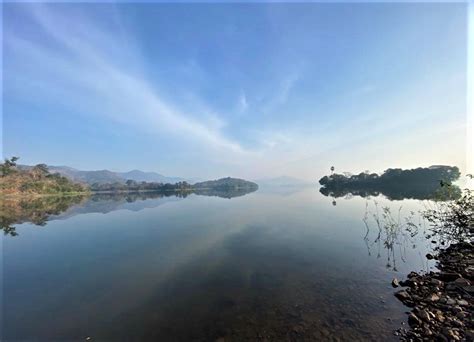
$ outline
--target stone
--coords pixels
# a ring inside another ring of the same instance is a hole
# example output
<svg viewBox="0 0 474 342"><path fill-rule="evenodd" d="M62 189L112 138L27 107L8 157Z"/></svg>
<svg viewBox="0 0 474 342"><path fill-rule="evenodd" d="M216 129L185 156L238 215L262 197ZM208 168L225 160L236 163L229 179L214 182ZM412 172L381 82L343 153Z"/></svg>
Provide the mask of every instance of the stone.
<svg viewBox="0 0 474 342"><path fill-rule="evenodd" d="M415 327L420 325L422 323L421 321L415 314L411 313L408 318L408 322L411 327Z"/></svg>
<svg viewBox="0 0 474 342"><path fill-rule="evenodd" d="M434 294L431 294L428 298L429 301L434 302L439 301L440 299L440 298L436 293L432 293Z"/></svg>
<svg viewBox="0 0 474 342"><path fill-rule="evenodd" d="M456 278L458 279L454 280L454 283L458 286L462 287L471 285L469 281L467 279L461 278Z"/></svg>
<svg viewBox="0 0 474 342"><path fill-rule="evenodd" d="M474 295L474 286L472 285L468 286L463 286L462 289L467 292L472 296Z"/></svg>
<svg viewBox="0 0 474 342"><path fill-rule="evenodd" d="M437 278L444 281L453 281L461 276L457 273L453 272L441 272L437 274Z"/></svg>
<svg viewBox="0 0 474 342"><path fill-rule="evenodd" d="M419 310L419 313L418 311L417 315L421 320L429 322L431 319L430 315L429 315L427 310Z"/></svg>
<svg viewBox="0 0 474 342"><path fill-rule="evenodd" d="M403 302L404 301L411 300L411 296L410 295L407 291L403 290L401 290L397 292L396 291L395 295L399 300Z"/></svg>
<svg viewBox="0 0 474 342"><path fill-rule="evenodd" d="M453 298L448 298L446 304L452 306L457 304L456 300L452 299Z"/></svg>
<svg viewBox="0 0 474 342"><path fill-rule="evenodd" d="M440 333L440 335L439 333L436 337L436 341L447 342L449 342L449 339L447 337Z"/></svg>
<svg viewBox="0 0 474 342"><path fill-rule="evenodd" d="M427 255L426 253L426 258L429 260L431 260L435 257L431 254L429 252Z"/></svg>
<svg viewBox="0 0 474 342"><path fill-rule="evenodd" d="M397 278L393 278L392 282L392 286L395 288L400 286L400 284Z"/></svg>

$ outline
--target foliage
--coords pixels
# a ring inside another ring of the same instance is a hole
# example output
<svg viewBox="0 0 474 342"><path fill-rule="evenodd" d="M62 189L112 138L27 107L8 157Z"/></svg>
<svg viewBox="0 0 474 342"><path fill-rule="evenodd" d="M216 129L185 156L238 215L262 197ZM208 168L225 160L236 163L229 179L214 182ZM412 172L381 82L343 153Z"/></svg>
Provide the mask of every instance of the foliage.
<svg viewBox="0 0 474 342"><path fill-rule="evenodd" d="M44 226L49 218L53 215L57 215L67 210L73 205L81 203L87 196L83 195L76 195L74 196L45 196L33 198L18 197L4 198L0 198L0 230L3 230L5 235L15 236L18 235L14 225L29 222L39 226Z"/></svg>
<svg viewBox="0 0 474 342"><path fill-rule="evenodd" d="M109 183L95 183L90 186L92 191L102 192L117 192L140 191L163 191L161 192L174 191L176 192L181 191L190 191L193 189L192 185L186 182L180 182L173 184L168 183L148 182L137 182L133 180L128 180L124 183L119 182Z"/></svg>
<svg viewBox="0 0 474 342"><path fill-rule="evenodd" d="M326 196L340 197L350 194L364 197L371 196L376 196L383 194L390 199L400 199L407 198L424 199L447 200L459 198L461 194L461 190L456 186L451 186L447 192L448 188L442 185L451 185L451 183L459 178L460 174L458 167L444 166L432 166L428 168L419 168L407 170L397 169L387 169L380 177L377 173L362 172L357 175L352 175L348 173L340 174L332 174L321 178L319 182L323 187L319 190Z"/></svg>
<svg viewBox="0 0 474 342"><path fill-rule="evenodd" d="M130 191L149 191L172 192L194 192L208 190L218 190L222 191L239 190L255 190L259 187L257 184L240 179L232 178L229 177L216 180L197 183L193 185L186 182L178 182L173 184L169 183L147 182L137 182L133 180L128 180L124 183L118 182L102 184L98 183L91 184L91 190L94 191L123 192Z"/></svg>
<svg viewBox="0 0 474 342"><path fill-rule="evenodd" d="M434 235L438 236L444 242L452 243L455 242L472 241L474 234L474 191L465 188L460 198L451 201L443 202L437 202L428 204L426 209L422 213L423 217L430 223L431 229Z"/></svg>
<svg viewBox="0 0 474 342"><path fill-rule="evenodd" d="M16 162L19 158L14 156L10 158L11 159L6 158L3 163L0 164L0 172L2 177L6 176L15 172L16 172Z"/></svg>
<svg viewBox="0 0 474 342"><path fill-rule="evenodd" d="M2 195L22 194L27 195L54 194L86 192L88 188L81 184L73 182L57 173L51 174L45 164L40 164L28 169L19 169L16 164L17 156L10 159L5 159L4 163L0 164L0 169L2 173L0 179L0 188Z"/></svg>
<svg viewBox="0 0 474 342"><path fill-rule="evenodd" d="M406 216L402 215L402 207L399 207L395 215L388 206L380 207L377 201L374 200L375 210L369 209L369 202L366 203L366 211L363 219L366 229L366 234L363 238L370 256L375 248L377 252L377 258L382 257L382 249L386 250L386 267L394 271L398 271L397 264L399 260L405 263L406 251L407 245L416 248L417 241L416 237L424 227L421 221L416 221L417 217L416 213L412 211Z"/></svg>
<svg viewBox="0 0 474 342"><path fill-rule="evenodd" d="M222 190L249 189L254 190L258 189L258 185L256 183L250 182L242 179L227 177L216 180L201 182L194 184L193 188L203 190L207 189Z"/></svg>

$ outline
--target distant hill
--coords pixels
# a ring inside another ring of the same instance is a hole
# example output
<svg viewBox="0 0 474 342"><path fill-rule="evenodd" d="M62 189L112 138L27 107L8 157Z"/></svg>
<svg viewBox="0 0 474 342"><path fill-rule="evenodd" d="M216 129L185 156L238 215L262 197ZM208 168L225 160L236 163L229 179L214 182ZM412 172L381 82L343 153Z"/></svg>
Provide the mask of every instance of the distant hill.
<svg viewBox="0 0 474 342"><path fill-rule="evenodd" d="M311 182L288 176L279 176L281 177L270 178L260 179L255 181L259 186L266 187L297 187L302 186L311 185Z"/></svg>
<svg viewBox="0 0 474 342"><path fill-rule="evenodd" d="M56 172L74 181L88 184L99 183L125 182L126 180L121 177L116 173L108 170L83 171L68 167L60 166L49 166L50 172Z"/></svg>
<svg viewBox="0 0 474 342"><path fill-rule="evenodd" d="M134 170L127 172L115 173L123 179L128 180L128 179L133 180L139 182L145 181L146 182L152 182L171 183L175 183L185 181L186 179L178 177L168 177L155 172L146 172L139 170Z"/></svg>
<svg viewBox="0 0 474 342"><path fill-rule="evenodd" d="M115 172L108 170L96 170L88 171L80 170L66 166L47 166L51 173L58 173L73 181L88 184L90 185L96 183L100 184L119 183L124 183L129 179L138 182L142 182L175 183L185 181L185 179L178 177L168 177L155 172L146 172L139 170L134 170L127 172ZM32 168L32 166L24 165L19 165L19 168L27 170Z"/></svg>

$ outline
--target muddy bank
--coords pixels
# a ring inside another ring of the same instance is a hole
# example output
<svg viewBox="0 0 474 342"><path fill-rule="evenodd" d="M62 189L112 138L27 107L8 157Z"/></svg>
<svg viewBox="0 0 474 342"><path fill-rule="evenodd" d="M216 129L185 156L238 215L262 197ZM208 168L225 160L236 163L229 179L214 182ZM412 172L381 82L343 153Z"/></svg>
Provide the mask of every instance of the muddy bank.
<svg viewBox="0 0 474 342"><path fill-rule="evenodd" d="M399 329L394 333L404 341L474 341L474 317L473 313L474 279L474 245L470 243L459 243L442 250L436 257L428 254L426 258L434 258L438 260L438 271L420 275L415 272L411 272L404 281L393 280L392 284L395 288L400 286L405 288L396 292L395 296L407 306L411 308L408 318L408 327Z"/></svg>

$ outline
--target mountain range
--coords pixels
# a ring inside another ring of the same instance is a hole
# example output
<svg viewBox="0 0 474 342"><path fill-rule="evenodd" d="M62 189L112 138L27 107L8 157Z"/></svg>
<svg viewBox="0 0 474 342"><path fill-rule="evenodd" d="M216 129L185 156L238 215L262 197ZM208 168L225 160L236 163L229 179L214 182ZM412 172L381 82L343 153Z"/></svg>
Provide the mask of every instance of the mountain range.
<svg viewBox="0 0 474 342"><path fill-rule="evenodd" d="M48 165L48 168L51 173L58 173L76 182L85 183L90 185L96 183L102 184L119 182L120 183L124 183L129 179L138 182L143 182L176 183L181 181L194 182L198 181L195 179L186 179L178 177L168 177L155 172L146 172L138 170L134 170L126 172L116 172L108 170L101 170L85 171L66 166L54 166ZM19 165L20 168L25 169L33 168L31 166L23 165Z"/></svg>
<svg viewBox="0 0 474 342"><path fill-rule="evenodd" d="M93 170L89 171L81 170L66 166L58 166L48 165L48 168L51 173L58 173L68 178L73 181L91 185L95 183L102 184L119 182L124 183L128 180L133 180L137 182L148 182L169 183L173 184L178 182L185 181L192 185L203 180L196 178L186 178L169 176L165 176L156 172L148 172L135 169L127 172L116 172L108 170ZM287 187L304 186L312 183L303 180L287 176L279 176L281 177L260 179L253 181L260 186L267 187ZM29 169L33 167L28 165L17 165L22 169Z"/></svg>

